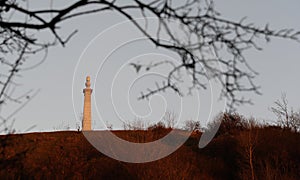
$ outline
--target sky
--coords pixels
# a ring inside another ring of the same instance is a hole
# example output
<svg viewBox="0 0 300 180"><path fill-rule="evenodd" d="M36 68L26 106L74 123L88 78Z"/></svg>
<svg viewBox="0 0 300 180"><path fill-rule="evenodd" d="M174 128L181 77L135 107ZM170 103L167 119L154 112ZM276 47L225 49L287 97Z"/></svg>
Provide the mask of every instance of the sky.
<svg viewBox="0 0 300 180"><path fill-rule="evenodd" d="M22 72L22 76L19 80L23 85L21 91L33 89L39 90L38 95L19 112L14 117L15 121L14 126L17 132L25 132L30 126L36 125L31 131L49 131L67 128L75 129L80 122L83 106L83 96L82 89L84 88L85 76L90 75L93 89L92 106L93 127L100 129L104 127L100 120L113 125L114 128L122 128L122 121L131 121L137 117L143 118L150 124L159 121L166 110L174 111L183 120L199 118L203 122L210 120L219 112L224 110L224 101L218 101L218 87L213 82L208 91L195 92L193 96L181 98L172 93L161 93L147 101L137 101L136 98L142 89L149 85L148 80L159 80L165 67L151 74L146 74L145 72L135 73L134 69L127 64L131 62L151 62L164 57L175 62L179 59L171 53L160 49L156 49L123 17L113 12L85 16L70 20L62 24L62 34L66 35L74 29L80 30L68 43L66 47L57 46L50 49L46 61L36 68ZM287 95L289 106L296 110L300 108L299 99L300 85L298 79L300 74L299 67L300 44L293 41L278 39L274 38L270 43L261 43L263 51L250 50L245 55L250 64L260 75L254 80L261 88L262 95L246 94L255 104L238 107L237 112L248 117L255 117L258 121L273 122L275 117L269 109L284 91ZM300 2L296 0L282 0L265 1L253 0L249 1L231 0L215 0L216 9L226 18L237 21L246 16L248 22L252 22L263 27L268 22L271 28L284 28L291 27L300 30L299 13ZM39 61L40 57L33 57L29 59L28 66L34 64ZM12 112L15 107L6 108L6 113ZM45 6L45 4L35 4L36 7ZM155 84L149 84L151 88ZM63 1L53 3L64 3Z"/></svg>

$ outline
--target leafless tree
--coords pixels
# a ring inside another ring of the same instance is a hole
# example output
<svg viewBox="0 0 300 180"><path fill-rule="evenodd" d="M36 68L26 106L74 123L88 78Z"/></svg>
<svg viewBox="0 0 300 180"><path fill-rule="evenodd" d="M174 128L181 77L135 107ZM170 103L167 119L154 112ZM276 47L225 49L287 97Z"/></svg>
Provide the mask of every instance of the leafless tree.
<svg viewBox="0 0 300 180"><path fill-rule="evenodd" d="M201 129L200 123L201 122L192 120L188 120L184 122L186 123L185 124L183 128L186 130L191 131L200 131Z"/></svg>
<svg viewBox="0 0 300 180"><path fill-rule="evenodd" d="M280 124L281 125L286 128L289 128L290 126L290 119L289 121L290 116L288 107L288 103L285 92L283 93L281 97L281 100L277 100L273 103L275 103L275 106L273 107L271 107L271 111L276 115Z"/></svg>
<svg viewBox="0 0 300 180"><path fill-rule="evenodd" d="M169 128L174 128L175 125L177 121L176 120L176 115L175 113L170 111L166 111L163 118L163 122L165 122L166 126Z"/></svg>
<svg viewBox="0 0 300 180"><path fill-rule="evenodd" d="M290 129L297 132L300 127L300 112L296 112L292 109L289 109L288 105L288 101L285 93L282 93L281 99L274 102L275 104L275 106L271 107L271 110L277 117L279 125L287 129Z"/></svg>
<svg viewBox="0 0 300 180"><path fill-rule="evenodd" d="M108 122L107 120L106 123L105 123L107 128L110 130L114 129L113 128L113 124Z"/></svg>
<svg viewBox="0 0 300 180"><path fill-rule="evenodd" d="M121 0L77 0L70 2L66 2L65 7L61 8L52 7L48 5L35 9L29 7L30 0L17 1L13 0L1 0L0 5L0 60L1 66L0 87L0 106L11 101L19 101L21 99L12 97L9 89L16 85L15 78L23 71L22 66L29 55L43 52L47 54L48 47L58 44L64 46L77 31L75 30L65 37L61 33L60 27L61 23L69 19L88 14L112 11L122 15L125 19L130 20L135 27L157 47L167 49L178 54L181 60L180 65L172 65L172 69L168 73L168 77L151 89L141 94L140 99L146 98L158 92L171 89L180 95L184 94L178 86L180 79L177 72L184 70L188 75L191 85L188 89L206 89L205 79L216 79L222 86L221 96L229 100L229 108L245 103L251 103L251 101L242 97L241 92L250 91L259 94L259 88L253 81L257 73L250 66L244 55L245 51L249 49L261 50L258 44L258 40L263 38L268 42L275 37L299 41L299 32L289 29L272 30L268 25L262 27L258 27L251 23L246 22L246 17L237 22L223 17L215 8L213 0L189 0L176 2L172 0L133 0L125 2ZM151 35L147 26L147 17L155 17L159 23L156 35ZM52 40L40 40L39 32L48 33ZM169 22L178 22L180 33L175 32ZM141 23L136 20L137 15L145 18L145 23ZM214 51L217 56L213 58L209 55L209 51ZM184 41L175 34L185 34ZM167 36L168 42L161 39L163 34ZM218 62L223 66L220 70ZM143 68L153 68L148 65ZM21 97L31 97L27 94ZM17 58L10 58L13 54Z"/></svg>
<svg viewBox="0 0 300 180"><path fill-rule="evenodd" d="M296 132L299 132L300 130L300 110L296 111L293 111L293 109L291 110L290 123L291 129Z"/></svg>
<svg viewBox="0 0 300 180"><path fill-rule="evenodd" d="M141 118L135 117L135 119L133 121L123 122L123 129L126 130L143 130L147 129L148 125L149 126L148 122L144 120Z"/></svg>

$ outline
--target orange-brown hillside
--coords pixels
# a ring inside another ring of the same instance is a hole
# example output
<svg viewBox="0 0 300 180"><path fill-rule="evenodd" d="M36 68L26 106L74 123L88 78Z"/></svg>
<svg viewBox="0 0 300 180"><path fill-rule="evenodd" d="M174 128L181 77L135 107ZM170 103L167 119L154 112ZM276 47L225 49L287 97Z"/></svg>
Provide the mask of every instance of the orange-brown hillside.
<svg viewBox="0 0 300 180"><path fill-rule="evenodd" d="M21 178L50 179L54 178L63 179L67 178L78 179L251 179L251 169L249 155L250 146L253 152L251 161L254 175L256 179L300 179L300 134L279 128L269 127L257 127L251 130L247 129L236 129L224 132L220 131L210 144L203 149L198 149L198 143L201 133L197 133L190 137L182 147L167 157L157 161L143 164L125 163L107 157L96 150L85 138L81 132L64 131L60 132L34 133L0 136L1 143L0 156L0 179L17 179ZM157 132L148 130L149 131L120 131L114 132L120 137L134 141L139 138L146 136L143 140L148 141L150 137L158 137ZM166 134L169 130L166 129L158 131L160 135Z"/></svg>

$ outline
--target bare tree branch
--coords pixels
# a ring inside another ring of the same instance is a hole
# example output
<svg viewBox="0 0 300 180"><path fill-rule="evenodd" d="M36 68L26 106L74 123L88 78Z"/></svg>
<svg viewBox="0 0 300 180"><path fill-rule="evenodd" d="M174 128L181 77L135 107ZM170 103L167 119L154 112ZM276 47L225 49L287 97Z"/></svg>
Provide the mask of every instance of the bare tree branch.
<svg viewBox="0 0 300 180"><path fill-rule="evenodd" d="M258 27L251 23L246 23L246 17L237 22L223 17L215 8L213 0L192 0L175 2L171 0L133 0L124 2L120 0L79 0L67 3L64 8L42 7L38 9L30 9L26 4L30 1L1 0L0 5L0 64L8 78L6 81L4 76L0 76L0 106L5 103L4 96L12 100L6 92L7 85L13 82L13 77L17 75L25 61L23 54L34 54L46 50L50 47L56 45L57 40L63 47L77 31L70 32L68 37L61 37L59 25L65 21L82 15L110 11L118 13L126 19L131 21L134 26L157 47L166 49L176 53L181 60L180 64L176 65L168 72L168 76L161 83L155 82L155 87L147 90L141 94L140 99L148 98L153 94L170 89L180 95L184 95L178 85L181 81L180 72L185 70L192 85L187 89L206 89L207 84L202 79L215 79L223 87L220 96L229 99L228 107L232 109L237 106L251 101L243 97L243 92L253 92L260 95L259 88L253 80L258 74L250 65L244 55L247 50L252 49L261 50L259 43L262 38L268 43L272 38L280 38L292 40L299 42L300 32L289 28L276 30L271 28L268 24L263 27ZM147 17L157 18L158 24L155 36L148 31ZM46 30L53 37L54 41L45 42L38 38L40 30ZM139 15L145 19L145 25L134 19ZM163 63L154 65L143 65L144 69L149 70ZM18 55L21 51L20 60L9 57L13 55ZM178 23L175 33L172 22ZM163 41L162 36L167 36L168 41ZM18 14L17 19L13 14Z"/></svg>

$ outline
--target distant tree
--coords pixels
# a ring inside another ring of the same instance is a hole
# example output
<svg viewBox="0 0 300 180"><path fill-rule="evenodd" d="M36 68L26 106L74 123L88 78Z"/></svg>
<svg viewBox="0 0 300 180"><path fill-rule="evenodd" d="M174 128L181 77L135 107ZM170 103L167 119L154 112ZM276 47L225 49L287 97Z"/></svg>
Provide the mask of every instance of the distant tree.
<svg viewBox="0 0 300 180"><path fill-rule="evenodd" d="M163 117L163 122L165 122L167 127L170 128L174 128L174 127L176 123L176 115L175 113L170 111L166 111Z"/></svg>
<svg viewBox="0 0 300 180"><path fill-rule="evenodd" d="M113 124L108 122L107 120L106 122L106 127L110 130L114 129L113 128Z"/></svg>
<svg viewBox="0 0 300 180"><path fill-rule="evenodd" d="M296 132L299 132L300 130L300 110L296 111L298 112L293 111L293 109L291 110L290 123L291 129Z"/></svg>
<svg viewBox="0 0 300 180"><path fill-rule="evenodd" d="M208 130L213 129L220 124L218 131L216 135L226 134L230 134L234 132L234 131L238 131L243 130L248 128L248 124L245 118L241 115L237 113L231 113L227 112L225 113L220 113L213 121L208 124Z"/></svg>
<svg viewBox="0 0 300 180"><path fill-rule="evenodd" d="M257 73L250 66L244 55L246 50L251 49L261 50L257 43L259 39L264 39L268 42L275 37L299 41L299 32L288 28L276 30L272 29L267 25L263 27L259 27L247 22L245 17L238 21L233 21L222 16L215 8L213 0L191 0L185 1L163 0L133 0L129 1L117 0L84 0L66 1L64 7L52 7L48 5L33 9L29 5L32 1L1 0L0 5L0 61L1 67L0 86L0 106L12 102L22 102L33 96L34 92L28 92L20 96L13 95L14 88L18 88L16 78L24 71L35 67L41 63L28 68L23 68L28 56L44 52L46 57L49 47L60 44L64 47L77 30L70 32L68 36L63 37L60 30L63 26L64 21L84 15L111 11L119 14L129 21L152 43L157 47L169 50L177 54L181 61L178 65L171 64L171 68L166 78L162 82L140 96L140 100L146 98L158 92L170 89L180 95L184 94L177 84L182 81L178 71L187 71L191 85L188 89L206 89L207 84L201 79L215 79L222 87L221 97L227 98L229 108L245 103L251 103L251 101L242 97L240 92L254 92L259 94L259 88L253 81ZM151 35L148 28L147 17L157 18L158 24L156 35ZM172 21L178 23L178 32L173 31ZM41 39L39 33L48 33L48 40ZM134 17L145 17L145 23L138 22ZM216 57L211 57L210 51L215 51ZM169 40L163 42L162 37ZM154 66L145 65L149 69ZM184 34L183 38L177 34ZM157 65L167 63L163 61Z"/></svg>
<svg viewBox="0 0 300 180"><path fill-rule="evenodd" d="M274 107L271 107L271 111L277 116L279 124L283 126L285 128L289 128L290 126L290 116L288 107L288 103L285 92L284 94L283 92L281 98L282 99L274 101L275 105Z"/></svg>
<svg viewBox="0 0 300 180"><path fill-rule="evenodd" d="M157 123L148 127L148 130L154 131L158 131L166 129L166 127L164 123L160 121L160 122Z"/></svg>
<svg viewBox="0 0 300 180"><path fill-rule="evenodd" d="M188 131L199 131L201 130L201 126L199 121L190 120L186 120L188 121L185 121L184 129Z"/></svg>
<svg viewBox="0 0 300 180"><path fill-rule="evenodd" d="M143 130L147 129L148 125L149 124L142 119L137 117L132 121L124 122L123 123L123 129L126 130Z"/></svg>
<svg viewBox="0 0 300 180"><path fill-rule="evenodd" d="M275 104L272 108L271 106L271 111L277 116L277 120L279 125L286 129L290 129L294 131L298 131L300 127L300 109L299 112L295 112L293 109L288 107L288 101L285 93L282 93L281 99L274 102Z"/></svg>

